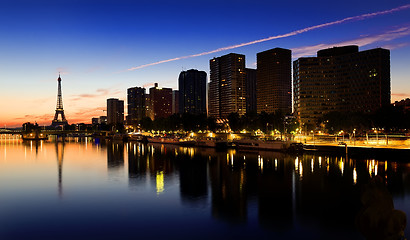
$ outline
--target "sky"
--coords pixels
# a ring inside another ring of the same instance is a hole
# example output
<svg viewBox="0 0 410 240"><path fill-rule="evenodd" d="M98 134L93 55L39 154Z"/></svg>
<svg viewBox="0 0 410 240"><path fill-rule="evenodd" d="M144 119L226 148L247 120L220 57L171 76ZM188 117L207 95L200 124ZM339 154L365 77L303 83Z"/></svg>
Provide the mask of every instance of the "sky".
<svg viewBox="0 0 410 240"><path fill-rule="evenodd" d="M315 56L318 50L343 45L359 45L360 51L380 47L390 49L392 102L410 97L410 2L402 0L344 1L313 0L309 1L296 0L292 1L199 0L189 1L142 0L138 1L115 0L0 0L0 127L19 127L25 122L36 122L40 125L50 125L55 113L57 98L57 77L61 73L64 111L69 124L82 122L90 124L91 118L105 115L106 98L118 98L126 101L127 88L138 86L148 88L158 83L160 87L178 88L178 77L181 70L196 69L206 71L209 77L209 60L232 52L246 55L246 67L256 68L256 53L278 47L291 49L293 61L300 57Z"/></svg>

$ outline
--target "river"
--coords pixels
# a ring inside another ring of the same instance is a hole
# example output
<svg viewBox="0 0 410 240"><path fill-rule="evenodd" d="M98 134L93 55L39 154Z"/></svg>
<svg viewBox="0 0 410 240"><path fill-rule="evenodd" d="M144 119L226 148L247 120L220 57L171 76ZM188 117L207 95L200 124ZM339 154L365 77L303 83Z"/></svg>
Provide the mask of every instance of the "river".
<svg viewBox="0 0 410 240"><path fill-rule="evenodd" d="M232 150L220 151L209 148L193 148L170 145L112 142L89 139L69 139L64 142L48 141L24 142L20 139L1 138L0 143L0 239L134 239L138 238L197 239L364 239L357 222L363 212L363 195L376 179L387 187L388 197L392 196L395 209L401 210L410 218L410 159L353 159L348 156L326 155L321 153L292 155L275 152L244 152ZM405 237L410 237L410 230L408 225L405 230Z"/></svg>

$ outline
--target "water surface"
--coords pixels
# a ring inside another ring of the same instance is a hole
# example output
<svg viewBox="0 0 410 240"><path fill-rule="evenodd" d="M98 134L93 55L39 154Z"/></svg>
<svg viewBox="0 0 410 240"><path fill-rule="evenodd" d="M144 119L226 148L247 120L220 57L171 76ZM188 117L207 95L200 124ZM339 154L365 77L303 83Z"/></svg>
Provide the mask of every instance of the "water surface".
<svg viewBox="0 0 410 240"><path fill-rule="evenodd" d="M317 154L290 155L273 152L244 152L232 150L225 151L203 148L191 148L168 145L95 141L91 139L73 139L63 142L46 141L38 142L24 142L19 139L4 139L0 139L0 239L133 239L141 237L183 239L235 238L270 239L364 239L355 225L355 219L362 207L360 197L366 184L376 175L382 178L392 196L395 207L410 216L410 164L404 160L366 159L352 159L347 156L332 156ZM410 236L407 225L406 236Z"/></svg>

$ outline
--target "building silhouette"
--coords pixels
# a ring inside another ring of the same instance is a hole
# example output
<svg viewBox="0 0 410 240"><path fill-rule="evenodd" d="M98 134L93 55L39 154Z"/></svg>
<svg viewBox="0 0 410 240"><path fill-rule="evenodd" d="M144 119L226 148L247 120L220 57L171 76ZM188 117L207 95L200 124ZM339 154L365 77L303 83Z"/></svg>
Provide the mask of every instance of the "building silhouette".
<svg viewBox="0 0 410 240"><path fill-rule="evenodd" d="M155 83L155 86L149 89L150 109L150 117L153 121L154 120L158 118L165 118L171 115L172 115L172 89L170 88L160 88L158 87L158 83Z"/></svg>
<svg viewBox="0 0 410 240"><path fill-rule="evenodd" d="M124 101L122 100L117 99L113 98L109 98L111 99L107 99L107 124L111 125L122 124L124 123Z"/></svg>
<svg viewBox="0 0 410 240"><path fill-rule="evenodd" d="M245 55L231 53L220 57L214 58L210 60L210 79L208 97L208 114L213 117L220 118L226 118L231 112L236 112L240 115L244 115L246 112L246 101L245 68Z"/></svg>
<svg viewBox="0 0 410 240"><path fill-rule="evenodd" d="M178 84L179 92L179 112L181 113L202 114L206 114L206 85L207 81L206 77L206 72L193 69L186 71L182 71L179 76Z"/></svg>
<svg viewBox="0 0 410 240"><path fill-rule="evenodd" d="M99 118L92 118L91 123L92 121L92 125L95 125L99 123Z"/></svg>
<svg viewBox="0 0 410 240"><path fill-rule="evenodd" d="M390 86L390 50L379 48L359 52L358 46L345 46L321 50L317 52L317 57L312 57L300 58L294 61L293 67L294 81L294 102L295 114L299 122L303 124L316 125L321 118L326 114L333 111L342 112L357 112L368 113L390 104L391 93Z"/></svg>
<svg viewBox="0 0 410 240"><path fill-rule="evenodd" d="M132 88L128 88L127 91L127 105L128 109L127 124L132 125L137 125L140 120L146 116L146 103L145 92L145 88L138 87L134 87Z"/></svg>
<svg viewBox="0 0 410 240"><path fill-rule="evenodd" d="M257 104L256 85L256 80L257 70L255 69L245 68L246 80L246 112L248 113L252 113L250 112L256 113L257 111Z"/></svg>
<svg viewBox="0 0 410 240"><path fill-rule="evenodd" d="M402 108L403 112L408 113L406 112L410 112L410 99L408 98L404 99L403 99L399 101L395 101L393 104L393 106L397 107Z"/></svg>
<svg viewBox="0 0 410 240"><path fill-rule="evenodd" d="M178 90L173 90L172 93L172 114L180 113L179 112L179 105L180 91Z"/></svg>
<svg viewBox="0 0 410 240"><path fill-rule="evenodd" d="M291 89L291 50L280 48L275 48L263 52L257 53L257 68L256 85L257 107L257 112L260 113L263 111L267 113L272 113L279 110L286 114L292 112L291 97L292 90Z"/></svg>
<svg viewBox="0 0 410 240"><path fill-rule="evenodd" d="M150 97L149 93L146 93L145 96L145 103L146 103L145 108L146 116L144 117L150 117L151 119L152 113L152 109Z"/></svg>

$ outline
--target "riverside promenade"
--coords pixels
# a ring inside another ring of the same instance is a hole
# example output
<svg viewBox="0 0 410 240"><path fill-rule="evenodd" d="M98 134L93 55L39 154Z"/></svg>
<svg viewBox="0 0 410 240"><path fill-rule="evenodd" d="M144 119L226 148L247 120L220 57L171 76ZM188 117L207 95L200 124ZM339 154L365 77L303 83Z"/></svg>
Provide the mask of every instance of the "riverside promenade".
<svg viewBox="0 0 410 240"><path fill-rule="evenodd" d="M410 138L402 136L392 136L382 135L381 137L377 136L354 138L331 137L327 136L326 137L320 136L312 136L296 139L295 140L304 144L304 150L311 152L322 152L340 154L347 154L348 156L361 157L371 157L378 158L380 157L398 160L409 161L410 163Z"/></svg>

